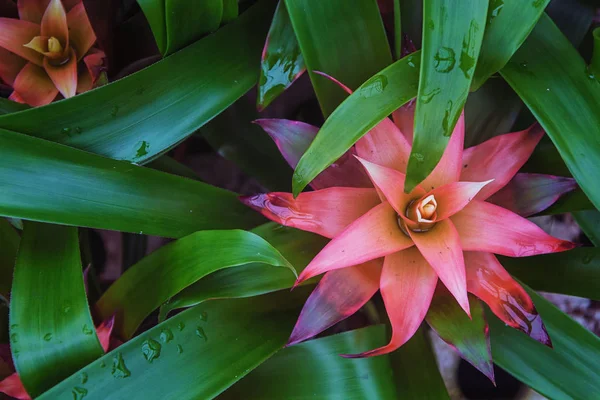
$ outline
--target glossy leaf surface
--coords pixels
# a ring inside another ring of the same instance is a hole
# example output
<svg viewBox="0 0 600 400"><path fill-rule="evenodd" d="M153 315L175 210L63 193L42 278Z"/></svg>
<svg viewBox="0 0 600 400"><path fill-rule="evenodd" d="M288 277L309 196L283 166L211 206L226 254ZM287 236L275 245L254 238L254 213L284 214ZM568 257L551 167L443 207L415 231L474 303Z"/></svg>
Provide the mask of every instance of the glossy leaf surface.
<svg viewBox="0 0 600 400"><path fill-rule="evenodd" d="M546 300L525 286L543 319L553 344L552 349L529 338L519 331L507 327L494 316L488 312L494 362L539 393L553 399L586 399L593 393L600 393L600 372L597 367L597 362L600 356L600 339L587 330Z"/></svg>
<svg viewBox="0 0 600 400"><path fill-rule="evenodd" d="M76 228L26 222L16 264L10 311L10 322L11 348L16 369L25 387L30 395L37 396L71 374L102 355L103 351L95 331L86 297Z"/></svg>
<svg viewBox="0 0 600 400"><path fill-rule="evenodd" d="M209 185L149 169L121 161L116 161L58 144L21 134L0 130L0 215L64 224L147 234L168 237L181 237L201 229L221 229L250 227L260 222L262 218L240 203L235 194ZM218 212L227 206L227 213Z"/></svg>
<svg viewBox="0 0 600 400"><path fill-rule="evenodd" d="M294 196L298 194L321 172L338 159L355 143L372 128L398 108L417 95L420 53L415 53L396 62L372 77L344 101L332 114L327 120L306 152L300 160L293 177L293 188Z"/></svg>
<svg viewBox="0 0 600 400"><path fill-rule="evenodd" d="M92 91L81 94L74 98L17 113L0 116L0 127L22 133L58 142L112 158L132 161L139 164L152 159L174 146L221 112L255 85L258 77L257 68L261 50L275 4L272 0L265 0L252 7L239 18L216 33L139 72Z"/></svg>
<svg viewBox="0 0 600 400"><path fill-rule="evenodd" d="M246 264L260 263L278 267L286 267L291 278L295 275L293 268L283 256L263 239L249 232L238 230L229 231L201 231L180 239L163 247L146 257L126 271L103 295L96 304L96 309L102 320L116 314L115 330L124 339L131 338L144 318L175 294L207 275L218 270Z"/></svg>
<svg viewBox="0 0 600 400"><path fill-rule="evenodd" d="M19 246L20 238L17 232L7 220L3 218L0 218L0 295L1 295L8 299L12 284L14 267Z"/></svg>
<svg viewBox="0 0 600 400"><path fill-rule="evenodd" d="M306 69L303 57L291 23L285 2L283 0L279 2L273 18L262 54L260 78L258 84L258 92L257 107L259 111L268 106L272 101L292 84Z"/></svg>
<svg viewBox="0 0 600 400"><path fill-rule="evenodd" d="M600 104L600 83L591 77L583 60L576 50L548 17L543 15L532 33L506 66L500 72L527 105L553 142L578 183L595 206L600 208L600 187L594 177L600 158L600 116L595 105Z"/></svg>
<svg viewBox="0 0 600 400"><path fill-rule="evenodd" d="M421 58L419 87L415 115L413 144L407 170L405 191L409 192L429 175L438 163L444 151L465 104L479 55L485 27L488 4L484 1L472 0L456 3L445 0L425 0L423 11L423 43Z"/></svg>
<svg viewBox="0 0 600 400"><path fill-rule="evenodd" d="M355 0L350 8L345 0L285 0L296 36L307 68L323 113L327 116L345 99L346 94L326 78L313 72L320 71L334 77L354 89L377 72L392 62L390 50L376 2L371 0ZM352 43L352 45L340 45L345 43Z"/></svg>
<svg viewBox="0 0 600 400"><path fill-rule="evenodd" d="M12 113L24 110L30 107L27 106L27 105L11 101L7 99L1 98L0 99L0 115Z"/></svg>

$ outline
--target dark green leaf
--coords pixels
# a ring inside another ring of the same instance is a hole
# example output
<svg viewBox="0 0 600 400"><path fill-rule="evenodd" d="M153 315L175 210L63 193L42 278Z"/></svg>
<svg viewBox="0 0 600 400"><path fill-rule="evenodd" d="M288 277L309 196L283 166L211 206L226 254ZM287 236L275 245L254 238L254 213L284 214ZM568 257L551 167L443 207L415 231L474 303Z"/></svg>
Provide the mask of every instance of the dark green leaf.
<svg viewBox="0 0 600 400"><path fill-rule="evenodd" d="M564 294L600 300L600 293L598 289L600 285L600 249L590 248L579 248L567 252L521 258L499 257L501 263L509 272L537 290Z"/></svg>
<svg viewBox="0 0 600 400"><path fill-rule="evenodd" d="M594 30L593 33L594 43L593 54L590 67L595 76L597 80L600 80L600 27Z"/></svg>
<svg viewBox="0 0 600 400"><path fill-rule="evenodd" d="M296 400L312 398L319 399L354 399L359 400L374 399L397 399L396 387L390 373L390 362L387 356L358 359L348 359L340 357L339 354L355 354L381 346L386 343L385 330L383 326L372 326L365 328L351 331L332 336L310 341L284 349L278 353L224 393L218 399L246 399L275 400L283 399Z"/></svg>
<svg viewBox="0 0 600 400"><path fill-rule="evenodd" d="M395 60L402 58L402 44L403 38L402 27L402 23L401 0L393 0L394 12L394 41L393 39L394 47L394 56Z"/></svg>
<svg viewBox="0 0 600 400"><path fill-rule="evenodd" d="M285 0L296 36L312 82L323 113L326 117L348 96L328 79L313 72L318 71L327 73L353 89L393 61L383 25L376 2L372 0L353 0L352 6L348 6L347 0Z"/></svg>
<svg viewBox="0 0 600 400"><path fill-rule="evenodd" d="M186 166L167 156L163 155L147 164L145 166L153 169L186 178L194 180L199 180L198 175L190 168Z"/></svg>
<svg viewBox="0 0 600 400"><path fill-rule="evenodd" d="M223 14L221 23L226 24L232 21L238 17L239 11L238 0L223 0Z"/></svg>
<svg viewBox="0 0 600 400"><path fill-rule="evenodd" d="M229 231L200 231L171 243L157 250L126 271L104 294L96 304L96 309L103 320L116 313L115 329L121 337L127 339L131 338L143 320L163 303L182 290L207 275L218 270L248 264L262 263L275 267L286 267L288 275L293 279L295 272L293 268L285 258L265 240L252 233L239 230Z"/></svg>
<svg viewBox="0 0 600 400"><path fill-rule="evenodd" d="M258 85L257 109L260 111L266 107L278 96L292 84L306 69L302 55L284 2L280 1L275 12L266 41L262 56L261 65L261 73Z"/></svg>
<svg viewBox="0 0 600 400"><path fill-rule="evenodd" d="M413 144L407 168L405 187L405 191L409 192L419 183L427 177L437 164L441 157L465 104L478 58L485 28L488 2L477 0L464 0L458 3L447 0L425 0L423 15L423 46L421 54L420 79L415 115Z"/></svg>
<svg viewBox="0 0 600 400"><path fill-rule="evenodd" d="M151 160L183 140L226 108L256 84L261 50L275 4L272 0L262 0L239 18L216 33L139 72L105 86L63 101L17 113L0 116L0 127L58 142L112 158L141 163Z"/></svg>
<svg viewBox="0 0 600 400"><path fill-rule="evenodd" d="M299 162L293 177L293 188L294 196L298 194L321 172L339 158L357 141L372 128L398 108L417 95L420 53L416 52L398 61L386 68L363 84L360 88L346 99L332 114L327 120L310 146Z"/></svg>
<svg viewBox="0 0 600 400"><path fill-rule="evenodd" d="M136 337L73 375L40 397L41 400L71 398L72 387L83 387L86 391L85 400L125 399L134 398L192 400L213 398L242 378L284 346L294 323L296 311L308 294L300 288L291 293L287 292L239 300L215 300L187 310ZM80 377L84 372L88 378L87 384L81 385Z"/></svg>
<svg viewBox="0 0 600 400"><path fill-rule="evenodd" d="M481 52L473 80L472 90L477 90L492 75L504 67L526 38L534 27L550 0L538 0L526 3L521 0L490 0L487 25L482 45Z"/></svg>
<svg viewBox="0 0 600 400"><path fill-rule="evenodd" d="M16 231L6 219L0 217L0 295L8 299L12 284L14 267L17 253L19 246L20 238Z"/></svg>
<svg viewBox="0 0 600 400"><path fill-rule="evenodd" d="M507 326L489 312L489 319L494 362L539 393L551 399L589 399L592 394L600 393L600 371L597 366L600 358L600 339L580 325L543 298L531 290L526 288L531 296L552 340L553 348L549 348L528 337L523 333Z"/></svg>
<svg viewBox="0 0 600 400"><path fill-rule="evenodd" d="M88 307L84 285L77 233L76 228L27 222L24 228L22 242L18 253L10 306L10 326L11 348L16 369L25 387L30 395L35 397L103 354Z"/></svg>
<svg viewBox="0 0 600 400"><path fill-rule="evenodd" d="M547 16L543 15L529 37L501 72L503 76L527 105L553 141L565 162L583 190L596 207L600 207L600 187L595 176L600 162L600 114L597 109L600 99L600 83L591 76L583 60L574 48Z"/></svg>
<svg viewBox="0 0 600 400"><path fill-rule="evenodd" d="M7 99L1 98L0 99L0 115L12 113L24 110L29 108L27 105L14 102Z"/></svg>
<svg viewBox="0 0 600 400"><path fill-rule="evenodd" d="M171 175L125 162L112 160L65 146L21 134L0 130L0 215L64 224L122 231L169 237L181 237L202 229L225 229L251 227L263 219L239 202L235 194L203 183Z"/></svg>
<svg viewBox="0 0 600 400"><path fill-rule="evenodd" d="M600 212L596 210L589 210L587 211L580 211L572 213L573 216L577 222L580 227L588 238L596 247L600 247Z"/></svg>
<svg viewBox="0 0 600 400"><path fill-rule="evenodd" d="M162 55L165 53L167 41L165 8L166 0L137 0L137 2L144 13L153 33L157 46Z"/></svg>

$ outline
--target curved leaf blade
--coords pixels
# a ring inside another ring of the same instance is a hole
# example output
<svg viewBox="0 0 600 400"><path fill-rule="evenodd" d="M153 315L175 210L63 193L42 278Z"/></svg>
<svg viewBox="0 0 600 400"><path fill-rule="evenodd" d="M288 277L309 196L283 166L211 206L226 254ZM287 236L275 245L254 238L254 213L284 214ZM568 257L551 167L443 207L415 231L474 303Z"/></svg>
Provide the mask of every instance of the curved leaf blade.
<svg viewBox="0 0 600 400"><path fill-rule="evenodd" d="M166 30L166 47L164 55L168 55L192 43L208 33L216 31L220 26L223 13L223 0L205 0L201 2L194 2L174 0L158 0L165 2Z"/></svg>
<svg viewBox="0 0 600 400"><path fill-rule="evenodd" d="M15 366L21 380L30 395L35 397L59 382L70 374L101 356L103 351L95 331L86 298L80 257L77 228L49 225L26 221L23 236L17 259L10 308L10 323L11 345Z"/></svg>
<svg viewBox="0 0 600 400"><path fill-rule="evenodd" d="M20 241L20 237L16 231L6 219L0 217L0 295L9 300L13 277L13 273L18 249Z"/></svg>
<svg viewBox="0 0 600 400"><path fill-rule="evenodd" d="M424 0L423 19L423 45L421 56L420 77L415 116L413 145L407 168L405 187L407 193L428 176L438 163L446 147L466 101L481 47L486 21L488 2L477 0L462 1L457 3L446 0Z"/></svg>
<svg viewBox="0 0 600 400"><path fill-rule="evenodd" d="M235 194L209 185L142 167L125 162L112 160L55 143L0 129L0 215L40 221L169 237L181 237L201 229L222 229L250 227L260 222L262 218L239 202ZM228 212L223 213L224 206Z"/></svg>

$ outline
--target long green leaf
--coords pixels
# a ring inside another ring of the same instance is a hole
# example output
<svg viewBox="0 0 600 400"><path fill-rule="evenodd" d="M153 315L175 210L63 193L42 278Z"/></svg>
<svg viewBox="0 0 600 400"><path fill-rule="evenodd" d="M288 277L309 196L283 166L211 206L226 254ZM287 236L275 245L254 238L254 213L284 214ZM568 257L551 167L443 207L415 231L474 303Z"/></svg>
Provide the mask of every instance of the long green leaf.
<svg viewBox="0 0 600 400"><path fill-rule="evenodd" d="M14 102L7 99L1 98L0 99L0 115L12 113L20 111L22 111L29 108L28 106L23 104Z"/></svg>
<svg viewBox="0 0 600 400"><path fill-rule="evenodd" d="M284 349L278 353L224 393L218 399L274 399L354 399L359 400L374 399L398 399L395 384L390 373L390 364L388 356L359 359L348 359L340 357L339 354L355 354L381 346L386 343L385 330L383 326L372 326L306 342Z"/></svg>
<svg viewBox="0 0 600 400"><path fill-rule="evenodd" d="M530 289L526 288L531 296L542 318L552 340L553 348L549 348L530 338L523 333L507 326L490 313L489 317L493 358L495 363L541 394L555 400L590 399L600 392L600 370L597 363L600 358L600 339L559 310L553 305Z"/></svg>
<svg viewBox="0 0 600 400"><path fill-rule="evenodd" d="M521 258L500 257L501 263L509 272L537 290L564 294L600 300L600 255L600 249L592 248L579 248L567 252Z"/></svg>
<svg viewBox="0 0 600 400"><path fill-rule="evenodd" d="M596 106L600 103L600 83L591 76L584 61L567 39L547 16L543 15L532 33L506 66L500 72L527 105L553 141L565 162L585 193L596 207L600 208L600 188L594 173L600 164L600 115Z"/></svg>
<svg viewBox="0 0 600 400"><path fill-rule="evenodd" d="M328 116L345 98L346 94L325 77L315 74L314 71L325 72L354 89L393 61L376 0L354 0L351 7L346 0L285 0L292 24L315 91L324 115Z"/></svg>
<svg viewBox="0 0 600 400"><path fill-rule="evenodd" d="M316 176L340 157L357 141L372 128L398 108L416 96L418 86L420 53L416 52L398 61L383 70L363 84L338 107L327 120L310 146L299 161L293 176L293 189L294 195L299 194Z"/></svg>
<svg viewBox="0 0 600 400"><path fill-rule="evenodd" d="M505 66L509 60L522 44L534 27L550 0L538 0L530 2L524 2L520 0L490 0L487 24L480 55L473 79L472 90L478 90L488 78Z"/></svg>
<svg viewBox="0 0 600 400"><path fill-rule="evenodd" d="M440 159L446 147L455 125L459 118L466 101L481 47L486 21L488 2L479 0L464 0L458 3L448 0L425 0L423 16L423 46L421 56L420 77L415 116L413 145L407 168L405 190L408 192L429 175Z"/></svg>
<svg viewBox="0 0 600 400"><path fill-rule="evenodd" d="M145 317L178 292L211 273L223 269L246 264L260 263L278 267L287 267L289 276L293 278L295 272L293 268L283 256L263 239L252 233L239 230L229 231L201 231L166 245L143 259L124 273L104 294L96 304L96 309L101 318L105 319L116 313L115 329L122 338L130 339Z"/></svg>
<svg viewBox="0 0 600 400"><path fill-rule="evenodd" d="M11 347L16 369L26 389L31 396L37 396L71 374L102 355L103 351L95 331L86 298L76 228L49 225L31 222L27 222L24 228L22 242L17 259L10 308L10 325Z"/></svg>
<svg viewBox="0 0 600 400"><path fill-rule="evenodd" d="M196 305L210 299L223 298L240 298L253 296L287 288L291 288L295 281L294 276L286 269L273 267L263 263L253 263L232 268L228 268L216 271L194 283L174 296L160 308L159 320L163 321L172 310ZM314 256L323 248L327 241L318 235L296 229L284 227L271 222L260 226L251 231L260 236L268 242L287 259L297 272L301 272Z"/></svg>
<svg viewBox="0 0 600 400"><path fill-rule="evenodd" d="M580 211L572 213L573 216L580 227L588 238L596 247L600 247L600 212L597 210L590 210L586 211Z"/></svg>
<svg viewBox="0 0 600 400"><path fill-rule="evenodd" d="M600 28L596 28L593 32L594 44L593 53L591 62L590 67L591 70L594 74L597 80L600 80Z"/></svg>
<svg viewBox="0 0 600 400"><path fill-rule="evenodd" d="M174 146L221 112L256 84L261 50L275 4L272 0L262 0L239 18L216 33L139 72L105 86L63 101L21 112L0 116L0 127L62 143L108 157L142 163L152 159Z"/></svg>
<svg viewBox="0 0 600 400"><path fill-rule="evenodd" d="M181 237L202 229L224 229L250 227L256 224L262 219L238 201L235 194L209 185L145 168L125 162L112 160L69 147L13 132L0 129L0 215L33 220L170 237Z"/></svg>
<svg viewBox="0 0 600 400"><path fill-rule="evenodd" d="M6 219L0 217L0 295L1 295L8 299L12 284L14 267L19 246L20 238L16 231Z"/></svg>
<svg viewBox="0 0 600 400"><path fill-rule="evenodd" d="M73 375L42 395L41 400L69 398L74 387L82 388L86 392L85 400L124 399L135 398L192 400L213 398L242 378L284 346L293 326L296 311L308 293L301 290L239 300L215 300L187 310L136 337ZM81 383L82 374L88 377L86 384Z"/></svg>

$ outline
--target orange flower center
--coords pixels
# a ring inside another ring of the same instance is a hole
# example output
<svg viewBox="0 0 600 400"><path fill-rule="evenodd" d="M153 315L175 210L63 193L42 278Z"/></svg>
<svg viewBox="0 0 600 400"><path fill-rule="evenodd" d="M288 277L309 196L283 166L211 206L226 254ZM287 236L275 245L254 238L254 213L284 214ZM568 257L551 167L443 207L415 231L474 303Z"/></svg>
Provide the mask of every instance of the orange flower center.
<svg viewBox="0 0 600 400"><path fill-rule="evenodd" d="M422 199L416 199L409 203L406 209L405 216L398 216L398 223L402 231L408 236L410 236L408 230L418 233L429 231L436 224L437 213L436 213L438 205L434 195L430 195Z"/></svg>

